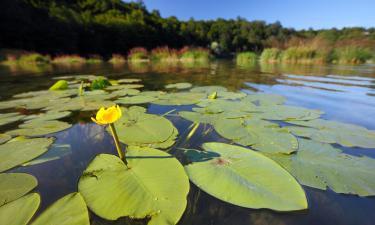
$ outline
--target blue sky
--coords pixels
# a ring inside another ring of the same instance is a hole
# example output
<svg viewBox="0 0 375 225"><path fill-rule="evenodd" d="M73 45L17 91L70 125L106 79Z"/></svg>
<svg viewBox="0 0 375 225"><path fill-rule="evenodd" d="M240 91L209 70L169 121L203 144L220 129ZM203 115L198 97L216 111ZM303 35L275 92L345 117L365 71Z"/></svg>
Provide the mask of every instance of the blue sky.
<svg viewBox="0 0 375 225"><path fill-rule="evenodd" d="M158 9L163 17L174 16L183 20L187 20L192 17L195 19L210 19L223 18L228 19L240 16L250 20L263 20L267 22L271 22L280 21L283 26L299 29L307 29L311 27L316 29L337 27L337 28L357 26L370 27L375 27L375 0L143 0L148 10Z"/></svg>

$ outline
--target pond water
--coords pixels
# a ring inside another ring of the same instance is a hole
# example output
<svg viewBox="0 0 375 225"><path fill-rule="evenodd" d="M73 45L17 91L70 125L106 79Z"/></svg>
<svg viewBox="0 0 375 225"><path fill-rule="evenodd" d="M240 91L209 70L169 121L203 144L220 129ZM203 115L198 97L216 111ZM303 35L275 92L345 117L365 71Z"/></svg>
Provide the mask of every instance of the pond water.
<svg viewBox="0 0 375 225"><path fill-rule="evenodd" d="M3 101L18 93L48 89L57 80L51 79L57 76L85 74L103 75L111 79L140 78L144 87L140 90L165 90L164 85L181 82L188 82L196 86L217 85L225 87L231 91L239 91L249 94L258 92L283 96L287 99L285 104L320 110L325 113L320 118L358 125L375 131L375 65L349 66L327 65L304 66L278 65L237 65L230 61L222 61L214 61L208 64L178 65L152 64L116 65L106 64L66 67L53 66L24 68L12 67L0 67L0 100ZM250 209L237 206L221 201L202 191L191 182L187 208L178 224L230 225L237 224L309 224L313 225L352 224L370 225L375 223L375 197L360 197L348 194L338 194L330 190L321 190L303 185L308 201L309 209L293 212L277 212L265 209ZM36 216L54 202L66 194L77 191L77 183L82 173L94 157L100 153L117 154L111 137L104 127L92 123L89 117L95 115L95 110L83 113L73 113L71 117L62 120L74 124L71 128L48 136L56 137L55 144L70 145L70 153L58 159L31 166L17 167L6 172L24 172L34 175L39 181L35 191L41 195L41 206L37 212ZM181 136L186 136L192 123L175 115L179 111L190 111L193 105L178 106L150 104L139 104L147 109L148 113L161 115L176 110L166 116L178 130ZM199 149L203 143L212 141L233 143L217 134L210 126L200 126L188 142L177 139L176 143L168 152L178 156L178 148ZM122 218L117 221L107 221L90 212L91 224L147 224L147 221ZM334 146L351 155L375 158L375 149L351 147L343 147L334 143ZM0 133L16 128L20 123L16 122L0 127ZM12 110L2 110L1 114Z"/></svg>

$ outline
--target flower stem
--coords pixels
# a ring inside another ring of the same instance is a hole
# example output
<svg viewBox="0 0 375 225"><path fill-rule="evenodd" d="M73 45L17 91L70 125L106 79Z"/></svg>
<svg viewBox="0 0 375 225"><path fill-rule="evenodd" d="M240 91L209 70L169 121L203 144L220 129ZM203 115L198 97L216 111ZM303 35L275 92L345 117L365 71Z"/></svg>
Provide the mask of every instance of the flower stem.
<svg viewBox="0 0 375 225"><path fill-rule="evenodd" d="M112 135L114 139L117 151L120 159L124 162L127 167L128 163L126 159L125 154L123 154L120 144L117 134L115 127L113 123L110 123L109 126L112 133Z"/></svg>

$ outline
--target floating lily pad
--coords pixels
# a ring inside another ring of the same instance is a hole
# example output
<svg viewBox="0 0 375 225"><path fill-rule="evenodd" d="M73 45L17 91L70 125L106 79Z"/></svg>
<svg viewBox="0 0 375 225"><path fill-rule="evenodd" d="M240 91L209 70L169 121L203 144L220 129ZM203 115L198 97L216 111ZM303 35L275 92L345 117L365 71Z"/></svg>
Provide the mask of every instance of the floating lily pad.
<svg viewBox="0 0 375 225"><path fill-rule="evenodd" d="M26 116L22 115L21 115L17 113L8 113L4 114L0 114L0 126L11 123L18 121L24 118Z"/></svg>
<svg viewBox="0 0 375 225"><path fill-rule="evenodd" d="M27 121L25 122L27 123L32 122L43 121L47 121L59 119L67 117L71 115L71 112L69 111L48 111L47 113L43 113L30 115L22 119Z"/></svg>
<svg viewBox="0 0 375 225"><path fill-rule="evenodd" d="M53 91L62 90L68 89L68 82L65 80L59 80L50 87L49 90Z"/></svg>
<svg viewBox="0 0 375 225"><path fill-rule="evenodd" d="M118 85L114 85L106 88L106 90L115 90L130 89L136 89L144 87L144 85L140 84L122 84Z"/></svg>
<svg viewBox="0 0 375 225"><path fill-rule="evenodd" d="M192 87L192 84L190 83L175 83L173 84L169 84L164 87L167 89L174 89L172 88L179 89L187 89Z"/></svg>
<svg viewBox="0 0 375 225"><path fill-rule="evenodd" d="M0 172L2 172L29 161L41 155L47 151L49 146L53 143L53 138L34 138L32 139L25 139L10 141L4 144L0 145Z"/></svg>
<svg viewBox="0 0 375 225"><path fill-rule="evenodd" d="M214 92L224 92L228 90L224 87L220 86L201 86L199 87L195 87L190 90L192 92L196 92L210 94Z"/></svg>
<svg viewBox="0 0 375 225"><path fill-rule="evenodd" d="M132 218L140 218L151 217L148 225L165 224L176 224L181 217L186 207L187 202L186 198L189 190L189 182L182 166L175 158L164 152L155 149L130 146L127 150L128 161L130 169L117 157L113 155L101 154L94 159L83 173L78 185L78 189L86 201L88 206L94 213L103 218L110 220L115 220L121 217L128 216Z"/></svg>
<svg viewBox="0 0 375 225"><path fill-rule="evenodd" d="M123 115L121 119L115 123L115 125L120 141L129 145L146 146L157 148L161 148L165 149L173 145L178 134L178 131L169 120L161 116L150 114L145 113L145 108L136 106L134 106L127 109L123 107L122 111Z"/></svg>
<svg viewBox="0 0 375 225"><path fill-rule="evenodd" d="M236 205L249 208L267 208L279 211L289 211L306 209L308 207L306 197L302 188L291 175L275 162L261 154L242 147L221 143L214 142L210 143L206 143L202 146L206 151L219 154L219 157L214 157L210 160L201 162L196 162L186 166L185 169L191 181L204 191L213 196L226 202Z"/></svg>
<svg viewBox="0 0 375 225"><path fill-rule="evenodd" d="M116 81L119 83L134 83L143 81L141 79L133 78L123 78L125 79L120 79Z"/></svg>
<svg viewBox="0 0 375 225"><path fill-rule="evenodd" d="M315 119L317 120L305 121L289 121L287 122L305 127L287 127L290 131L296 135L309 138L320 142L329 143L337 143L343 146L352 147L375 148L375 131L366 129L366 128L351 124L342 123L334 121L330 121L321 119Z"/></svg>
<svg viewBox="0 0 375 225"><path fill-rule="evenodd" d="M28 166L35 165L51 161L59 159L68 155L72 153L71 148L72 147L68 144L53 144L47 152L40 156L30 161L23 164L21 165L24 166Z"/></svg>
<svg viewBox="0 0 375 225"><path fill-rule="evenodd" d="M257 93L255 94L250 94L246 96L243 100L258 104L259 105L263 106L278 105L285 103L286 99L286 98L280 95L271 94Z"/></svg>
<svg viewBox="0 0 375 225"><path fill-rule="evenodd" d="M140 91L136 89L119 89L121 90L114 91L110 94L117 96L115 97L121 97L129 95L136 95L140 93Z"/></svg>
<svg viewBox="0 0 375 225"><path fill-rule="evenodd" d="M298 141L287 129L278 127L278 125L273 123L257 119L222 119L215 122L214 127L217 132L224 137L242 145L249 146L259 151L268 152L276 152L288 154L295 152L298 148Z"/></svg>
<svg viewBox="0 0 375 225"><path fill-rule="evenodd" d="M299 148L297 153L289 156L276 154L267 154L273 159L281 165L295 177L301 184L312 187L324 190L328 187L338 193L355 194L361 196L375 196L375 172L375 160L367 157L358 157L345 154L340 150L331 146L331 145L303 139L299 139Z"/></svg>
<svg viewBox="0 0 375 225"><path fill-rule="evenodd" d="M30 191L37 186L37 181L35 177L31 175L24 173L3 173L1 174L0 175L0 207L3 205L15 200L21 197L26 194Z"/></svg>
<svg viewBox="0 0 375 225"><path fill-rule="evenodd" d="M153 102L154 104L165 105L192 105L197 103L201 100L205 98L206 98L206 94L202 93L182 92L178 92L180 93L169 93L164 95L160 95L158 100L157 100Z"/></svg>
<svg viewBox="0 0 375 225"><path fill-rule="evenodd" d="M157 98L151 96L147 96L138 95L134 96L128 97L123 97L116 100L115 102L119 104L126 105L137 104L141 104L153 102L157 100Z"/></svg>
<svg viewBox="0 0 375 225"><path fill-rule="evenodd" d="M6 134L1 134L0 132L0 144L2 144L10 140L11 138L11 136Z"/></svg>
<svg viewBox="0 0 375 225"><path fill-rule="evenodd" d="M80 193L71 193L58 200L46 209L40 216L35 219L31 225L45 225L49 224L68 225L90 225L88 211L85 203Z"/></svg>
<svg viewBox="0 0 375 225"><path fill-rule="evenodd" d="M72 125L68 123L60 121L54 120L46 121L40 120L36 120L36 121L25 123L20 125L19 128L20 129L12 130L5 133L12 136L21 136L36 137L54 133L62 131L71 127Z"/></svg>
<svg viewBox="0 0 375 225"><path fill-rule="evenodd" d="M27 225L30 220L38 208L40 203L40 198L39 194L35 193L32 193L9 203L1 207L0 208L0 218L1 224L8 225Z"/></svg>
<svg viewBox="0 0 375 225"><path fill-rule="evenodd" d="M323 112L322 112L318 110L313 110L300 107L291 106L279 105L268 105L270 106L265 106L259 107L259 109L264 112L259 116L262 118L270 120L287 120L285 121L292 120L311 120L319 118Z"/></svg>

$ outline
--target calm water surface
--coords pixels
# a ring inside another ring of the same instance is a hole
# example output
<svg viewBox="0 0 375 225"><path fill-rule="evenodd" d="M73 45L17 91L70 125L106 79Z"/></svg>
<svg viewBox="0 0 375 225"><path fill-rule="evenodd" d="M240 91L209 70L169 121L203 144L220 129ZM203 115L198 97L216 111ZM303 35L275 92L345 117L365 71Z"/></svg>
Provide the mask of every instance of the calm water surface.
<svg viewBox="0 0 375 225"><path fill-rule="evenodd" d="M180 82L189 82L196 86L209 85L220 85L234 91L239 90L247 93L262 92L283 95L288 99L287 104L325 111L322 118L360 125L375 130L375 65L351 66L336 66L332 65L312 66L266 65L252 65L238 66L230 61L216 61L205 65L162 65L154 64L118 65L114 66L109 64L63 67L52 66L23 68L13 67L0 67L0 101L18 93L48 88L55 81L50 78L60 75L88 74L103 75L114 79L125 78L141 78L145 86L142 90L161 90L165 84ZM375 224L375 197L362 198L352 195L337 194L329 190L324 191L304 186L309 202L309 210L285 213L280 213L269 210L253 210L231 205L216 199L201 191L192 182L188 200L188 206L179 224L210 225L271 224L305 224L318 225L347 224L370 225ZM77 191L77 182L82 172L96 154L105 152L117 154L111 138L104 128L91 123L88 118L92 115L75 113L73 117L66 120L75 124L72 128L53 135L57 137L56 144L70 144L72 152L61 159L29 167L21 167L11 170L11 172L27 172L37 177L39 184L35 190L41 194L42 204L39 213L59 198L71 192ZM203 134L209 127L202 126L188 143L179 142L170 152L178 156L176 147L197 148L204 142L213 141L228 142L212 130L208 135ZM125 218L112 222L103 220L91 214L91 224L146 224L146 221L134 221ZM146 104L149 113L162 114L172 109L189 110L192 106L175 107ZM363 155L375 158L375 149L345 148L336 145L348 154ZM178 129L181 136L185 133L191 122L172 115L168 117ZM15 128L17 124L0 128L0 132Z"/></svg>

